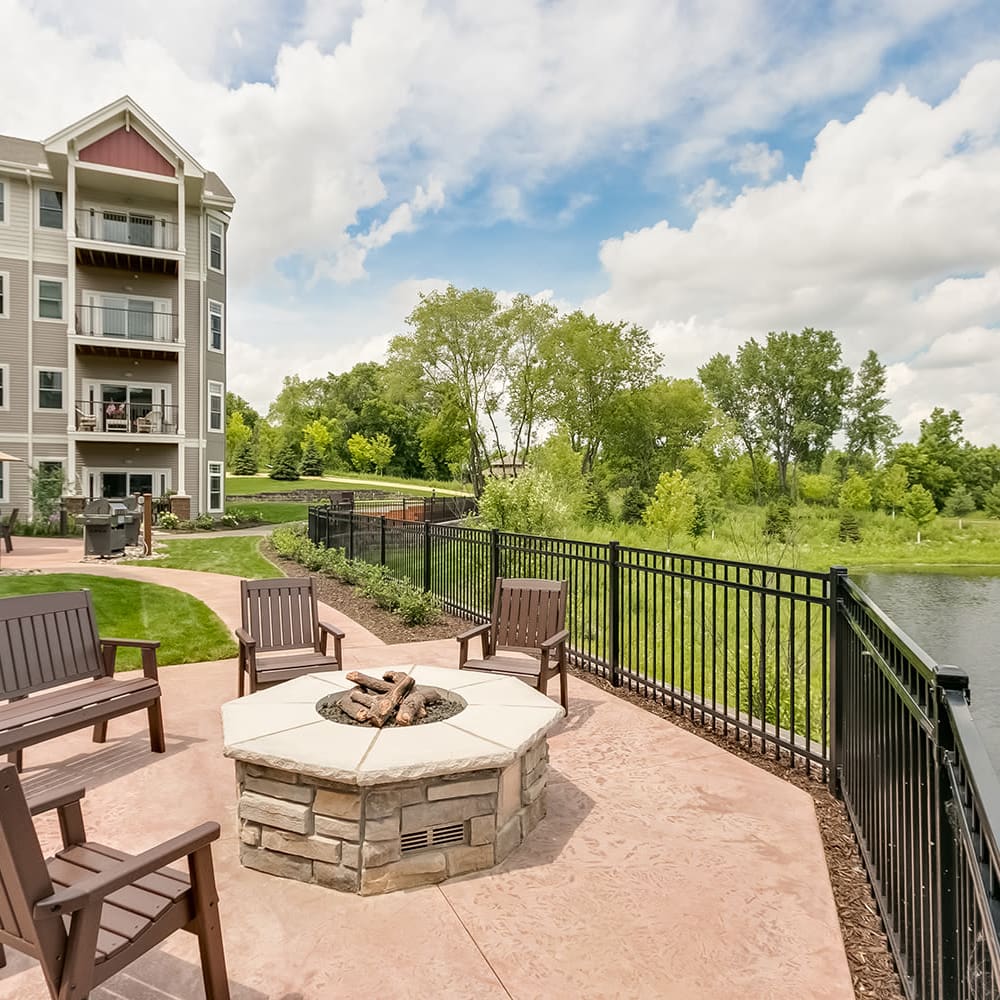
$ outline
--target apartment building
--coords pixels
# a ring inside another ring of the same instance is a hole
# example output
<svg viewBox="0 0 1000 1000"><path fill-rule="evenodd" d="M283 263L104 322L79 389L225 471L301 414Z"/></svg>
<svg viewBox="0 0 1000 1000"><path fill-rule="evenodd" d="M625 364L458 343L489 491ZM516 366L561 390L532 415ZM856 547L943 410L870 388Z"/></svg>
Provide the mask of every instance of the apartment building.
<svg viewBox="0 0 1000 1000"><path fill-rule="evenodd" d="M227 230L235 199L219 178L205 169L127 96L42 141L0 136L0 450L21 460L0 463L0 515L19 507L22 517L31 515L32 472L63 473L66 494L76 500L150 492L155 496L174 494L191 515L222 512L224 501L225 413L227 330Z"/></svg>

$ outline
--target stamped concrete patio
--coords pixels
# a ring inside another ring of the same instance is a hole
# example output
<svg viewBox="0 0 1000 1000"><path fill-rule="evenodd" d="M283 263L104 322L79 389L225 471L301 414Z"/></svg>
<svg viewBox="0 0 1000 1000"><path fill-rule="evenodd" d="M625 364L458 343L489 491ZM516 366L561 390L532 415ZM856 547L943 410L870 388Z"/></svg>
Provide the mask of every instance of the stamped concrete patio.
<svg viewBox="0 0 1000 1000"><path fill-rule="evenodd" d="M262 874L239 866L234 764L221 756L220 705L236 694L235 660L161 668L168 753L150 755L142 713L111 722L109 743L98 747L82 732L27 750L24 782L29 794L67 782L87 785L84 811L91 837L138 852L208 818L220 821L223 835L214 850L233 1000L310 1000L329 997L704 998L848 1000L854 996L811 799L804 792L708 743L577 678L570 679L571 716L551 734L548 814L525 843L497 868L431 887L366 898ZM82 564L80 544L20 537L2 567L101 573L176 586L207 602L230 627L238 620L238 587L235 578L148 567ZM194 937L177 935L93 994L94 999L187 1000L203 996ZM346 666L368 668L417 663L454 666L457 649L452 641L389 646L329 608L325 616L347 629ZM8 948L8 967L0 970L0 996L14 1000L48 997L36 964ZM55 823L47 817L39 828L48 845L57 839Z"/></svg>

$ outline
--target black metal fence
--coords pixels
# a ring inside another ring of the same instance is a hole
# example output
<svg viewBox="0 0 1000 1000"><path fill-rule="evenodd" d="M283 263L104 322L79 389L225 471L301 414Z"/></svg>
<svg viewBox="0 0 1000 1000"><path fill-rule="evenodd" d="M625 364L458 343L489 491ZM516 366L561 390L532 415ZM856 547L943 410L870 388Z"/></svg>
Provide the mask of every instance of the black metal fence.
<svg viewBox="0 0 1000 1000"><path fill-rule="evenodd" d="M967 674L954 667L939 666L844 575L834 579L835 629L832 754L833 784L842 796L857 837L907 995L920 1000L1000 997L1000 857L995 836L1000 825L1000 783L971 717Z"/></svg>
<svg viewBox="0 0 1000 1000"><path fill-rule="evenodd" d="M488 620L495 576L561 578L569 580L569 656L578 665L656 700L750 744L756 738L776 754L784 751L826 776L829 574L790 570L599 543L541 537L376 516L327 506L309 508L309 539L319 544L344 548L350 557L385 565L397 575L435 594L449 612L475 620Z"/></svg>
<svg viewBox="0 0 1000 1000"><path fill-rule="evenodd" d="M526 576L568 579L571 660L577 665L662 703L744 743L755 742L823 777L842 796L857 837L907 996L916 1000L1000 1000L1000 859L995 831L1000 828L1000 783L970 714L968 677L957 668L938 666L839 569L817 573L606 544L513 534L325 507L309 508L309 539L319 544L343 547L351 557L389 566L394 573L435 594L450 612L479 621L489 617L493 578Z"/></svg>

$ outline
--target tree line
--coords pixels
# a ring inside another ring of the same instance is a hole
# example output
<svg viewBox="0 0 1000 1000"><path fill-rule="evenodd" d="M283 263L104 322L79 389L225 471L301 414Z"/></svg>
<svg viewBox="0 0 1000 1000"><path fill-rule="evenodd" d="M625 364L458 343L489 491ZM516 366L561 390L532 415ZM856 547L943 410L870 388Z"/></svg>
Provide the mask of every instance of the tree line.
<svg viewBox="0 0 1000 1000"><path fill-rule="evenodd" d="M346 372L308 380L289 375L265 417L236 396L229 395L227 446L230 470L241 474L266 466L283 477L349 468L416 478L466 480L480 496L490 476L490 463L502 459L507 476L529 466L574 463L600 511L602 491L633 491L632 508L653 499L663 475L691 490L697 518L710 522L722 502L767 504L781 498L858 510L879 506L895 513L919 487L935 509L962 515L976 508L1000 515L1000 449L974 446L963 438L961 414L936 407L922 423L917 442L899 442L900 429L888 413L885 366L871 350L855 371L843 363L841 344L831 330L776 331L747 341L733 354L717 354L700 367L697 379L669 377L647 331L635 324L602 321L581 311L562 314L552 305L521 294L506 304L491 290L450 288L423 295L406 321L407 330L392 339L385 364L362 362Z"/></svg>

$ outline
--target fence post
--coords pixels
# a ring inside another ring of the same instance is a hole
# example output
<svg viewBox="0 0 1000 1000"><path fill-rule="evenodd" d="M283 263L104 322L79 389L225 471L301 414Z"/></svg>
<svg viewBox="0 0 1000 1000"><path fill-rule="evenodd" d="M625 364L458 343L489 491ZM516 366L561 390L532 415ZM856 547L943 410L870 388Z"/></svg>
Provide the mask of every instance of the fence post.
<svg viewBox="0 0 1000 1000"><path fill-rule="evenodd" d="M423 563L423 591L429 593L431 589L431 532L430 533L431 522L426 519L423 523L423 538L424 542Z"/></svg>
<svg viewBox="0 0 1000 1000"><path fill-rule="evenodd" d="M828 635L829 715L828 719L829 737L829 760L828 786L831 794L839 797L843 763L842 739L843 733L843 695L838 657L838 638L843 612L843 600L840 590L840 581L847 576L847 567L835 566L829 571L829 630Z"/></svg>
<svg viewBox="0 0 1000 1000"><path fill-rule="evenodd" d="M499 531L496 527L490 530L490 575L488 591L489 597L489 601L492 602L496 579L501 575L500 568L500 552Z"/></svg>
<svg viewBox="0 0 1000 1000"><path fill-rule="evenodd" d="M355 525L354 523L355 517L353 513L348 516L348 558L354 560L354 531Z"/></svg>
<svg viewBox="0 0 1000 1000"><path fill-rule="evenodd" d="M328 550L330 547L330 540L331 528L333 520L332 508L326 511L325 518L325 546Z"/></svg>
<svg viewBox="0 0 1000 1000"><path fill-rule="evenodd" d="M610 634L610 649L609 653L612 685L616 687L621 686L622 682L620 672L620 574L619 541L610 541L609 546L608 581L608 626Z"/></svg>
<svg viewBox="0 0 1000 1000"><path fill-rule="evenodd" d="M384 567L386 564L386 517L382 514L379 519L380 521L380 565Z"/></svg>
<svg viewBox="0 0 1000 1000"><path fill-rule="evenodd" d="M940 922L939 937L941 951L939 967L941 997L958 996L963 945L968 946L970 932L961 912L962 903L959 890L961 860L958 848L960 826L958 812L962 807L962 801L956 801L949 771L956 763L955 736L947 706L949 692L961 692L960 699L967 704L969 695L969 676L958 667L938 664L934 706L936 718L935 737L936 746L930 778L935 787L932 792L938 803L937 827L933 835L937 859Z"/></svg>

